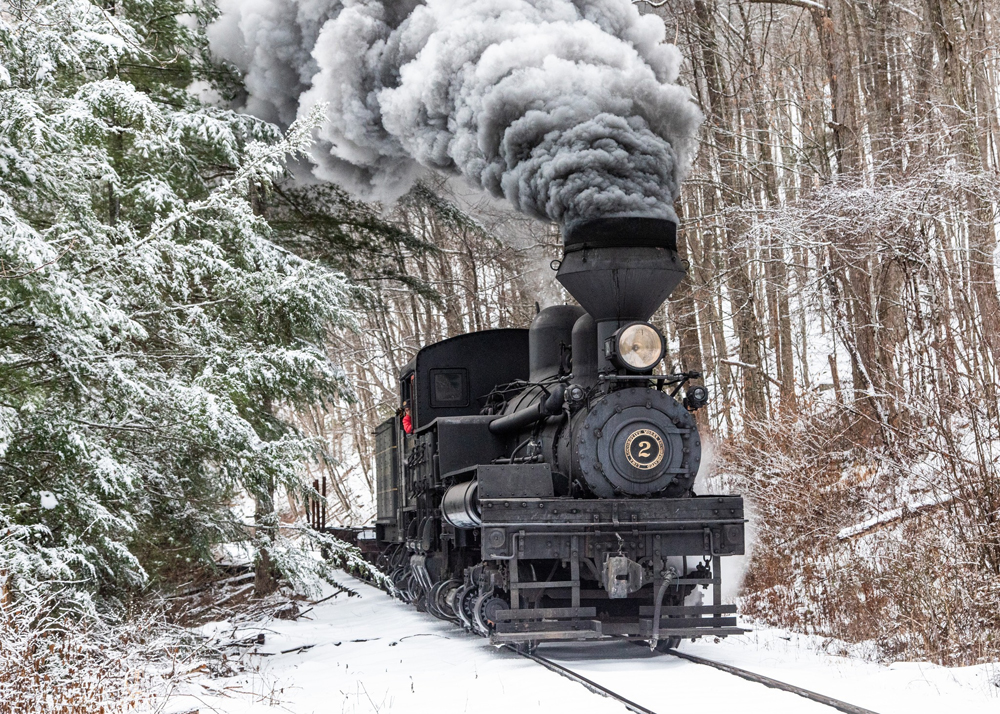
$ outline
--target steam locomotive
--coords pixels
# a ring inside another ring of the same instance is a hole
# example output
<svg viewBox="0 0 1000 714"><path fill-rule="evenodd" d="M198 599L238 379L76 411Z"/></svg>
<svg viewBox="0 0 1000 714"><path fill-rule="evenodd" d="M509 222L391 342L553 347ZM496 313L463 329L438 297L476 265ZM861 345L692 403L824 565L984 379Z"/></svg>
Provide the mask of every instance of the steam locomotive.
<svg viewBox="0 0 1000 714"><path fill-rule="evenodd" d="M665 354L664 336L648 320L686 273L677 253L675 222L642 216L612 216L573 224L563 229L564 253L556 277L582 307L562 305L539 311L529 329L500 329L464 334L424 347L399 374L400 401L411 409L412 433L406 433L397 417L383 422L376 431L378 565L389 575L398 595L439 618L458 621L476 632L529 651L541 642L619 637L645 641L660 651L677 646L683 637L738 635L734 606L721 603L721 558L744 553L744 506L740 495L695 495L692 488L701 463L702 447L693 412L708 403L708 391L692 383L698 373L655 373ZM712 604L702 604L697 588L712 585Z"/></svg>

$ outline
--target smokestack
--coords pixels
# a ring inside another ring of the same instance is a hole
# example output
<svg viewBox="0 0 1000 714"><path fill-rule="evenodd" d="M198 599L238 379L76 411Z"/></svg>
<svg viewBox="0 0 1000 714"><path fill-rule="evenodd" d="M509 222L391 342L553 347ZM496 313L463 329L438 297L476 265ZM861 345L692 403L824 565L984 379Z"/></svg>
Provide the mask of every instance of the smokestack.
<svg viewBox="0 0 1000 714"><path fill-rule="evenodd" d="M564 256L556 277L596 322L597 371L613 370L602 347L618 328L631 321L647 321L678 285L686 273L676 251L676 223L667 219L638 215L611 215L570 224L563 228ZM585 364L594 364L588 359Z"/></svg>
<svg viewBox="0 0 1000 714"><path fill-rule="evenodd" d="M647 321L683 279L686 271L677 254L676 233L677 224L667 219L632 215L616 215L582 221L563 227L564 257L556 277L567 290L597 322L602 334L601 323L613 322L615 326L628 321Z"/></svg>

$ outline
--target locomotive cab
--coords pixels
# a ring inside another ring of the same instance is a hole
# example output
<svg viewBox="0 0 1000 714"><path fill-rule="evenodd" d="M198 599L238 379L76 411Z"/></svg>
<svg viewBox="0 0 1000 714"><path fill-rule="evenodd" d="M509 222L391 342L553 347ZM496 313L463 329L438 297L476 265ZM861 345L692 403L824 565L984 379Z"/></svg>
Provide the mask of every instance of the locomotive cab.
<svg viewBox="0 0 1000 714"><path fill-rule="evenodd" d="M409 399L415 431L405 436L398 419L387 420L376 432L378 479L378 537L385 550L381 564L391 576L398 594L441 618L455 620L497 642L532 647L540 641L598 639L614 636L646 640L659 649L676 645L681 637L738 635L734 606L721 603L721 557L744 553L744 503L738 495L695 496L693 486L701 461L701 440L692 412L706 403L704 387L694 386L682 398L679 391L699 374L656 374L666 348L661 332L647 320L685 275L676 251L676 224L656 217L605 217L564 229L565 252L557 277L581 305L551 307L538 313L529 330L494 330L462 335L423 348L401 374L401 399ZM707 605L694 596L698 586L712 586L712 603Z"/></svg>

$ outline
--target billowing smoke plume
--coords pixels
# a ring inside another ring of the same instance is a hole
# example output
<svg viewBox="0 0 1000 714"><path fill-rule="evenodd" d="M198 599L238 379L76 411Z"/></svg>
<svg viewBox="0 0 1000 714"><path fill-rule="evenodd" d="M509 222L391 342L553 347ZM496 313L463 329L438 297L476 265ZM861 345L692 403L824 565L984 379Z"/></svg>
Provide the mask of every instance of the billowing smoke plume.
<svg viewBox="0 0 1000 714"><path fill-rule="evenodd" d="M248 112L285 125L321 102L331 105L314 158L316 176L338 183L367 198L391 199L405 192L424 167L459 174L530 215L560 222L624 212L676 218L672 207L690 160L701 115L687 90L675 84L681 60L676 47L664 43L664 25L658 17L640 14L627 0L223 0L221 19L209 31L214 50L245 71Z"/></svg>

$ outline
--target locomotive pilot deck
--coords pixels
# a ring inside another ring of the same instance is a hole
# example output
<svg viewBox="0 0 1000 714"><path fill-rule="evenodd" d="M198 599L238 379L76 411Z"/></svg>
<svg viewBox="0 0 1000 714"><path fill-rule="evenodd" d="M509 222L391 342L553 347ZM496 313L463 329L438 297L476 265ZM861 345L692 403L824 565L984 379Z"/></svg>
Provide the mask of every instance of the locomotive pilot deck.
<svg viewBox="0 0 1000 714"><path fill-rule="evenodd" d="M682 572L688 573L687 558L705 565L697 576L672 579L671 588L712 585L712 605L662 606L659 628L663 636L689 637L737 634L735 606L721 604L721 556L744 554L743 499L738 496L708 496L672 499L588 499L556 498L544 493L533 497L527 496L544 490L546 465L522 465L514 477L510 470L492 466L478 468L479 502L482 515L482 559L507 562L510 576L518 575L520 561L560 561L571 576L569 580L523 581L510 577L510 603L520 604L521 592L541 593L555 606L527 610L516 606L496 612L496 626L490 637L497 643L537 640L586 639L612 635L643 639L652 637L654 606L642 604L664 580L656 578L622 600L611 600L606 590L586 586L579 573L588 571L593 581L601 581L597 566L605 555L628 551L633 559L664 563L670 556L680 556Z"/></svg>

